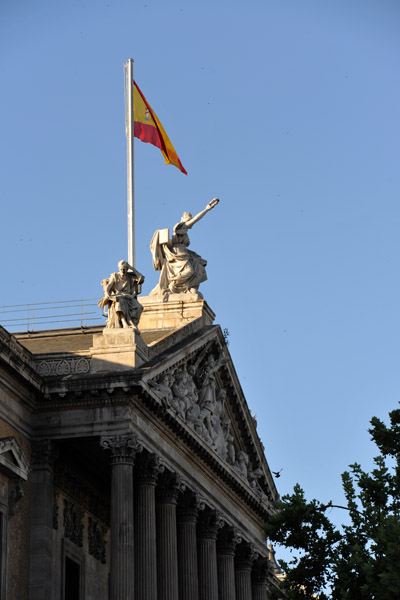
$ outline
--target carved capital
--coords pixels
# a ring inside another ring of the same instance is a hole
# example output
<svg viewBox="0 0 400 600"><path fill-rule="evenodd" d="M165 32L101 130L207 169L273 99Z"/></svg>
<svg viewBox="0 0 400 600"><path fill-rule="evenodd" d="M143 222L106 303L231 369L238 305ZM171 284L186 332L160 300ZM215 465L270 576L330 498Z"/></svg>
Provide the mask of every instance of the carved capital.
<svg viewBox="0 0 400 600"><path fill-rule="evenodd" d="M216 510L210 509L206 509L199 514L198 531L199 537L203 538L216 540L218 532L224 525L224 521L221 513Z"/></svg>
<svg viewBox="0 0 400 600"><path fill-rule="evenodd" d="M255 550L252 544L249 544L244 541L237 546L235 556L235 566L237 570L244 571L250 571L255 560L259 557L259 553Z"/></svg>
<svg viewBox="0 0 400 600"><path fill-rule="evenodd" d="M252 570L252 580L253 584L258 585L268 585L268 577L270 569L268 557L263 557L255 560Z"/></svg>
<svg viewBox="0 0 400 600"><path fill-rule="evenodd" d="M169 503L176 504L179 494L185 491L186 486L181 477L181 476L176 473L168 472L164 472L161 476L157 488L157 500L162 503Z"/></svg>
<svg viewBox="0 0 400 600"><path fill-rule="evenodd" d="M204 510L205 505L204 501L201 496L197 492L193 492L187 489L182 495L179 500L177 510L177 514L180 521L192 522L196 523L198 517L199 511Z"/></svg>
<svg viewBox="0 0 400 600"><path fill-rule="evenodd" d="M58 450L52 441L48 440L41 440L43 441L34 442L32 443L31 454L31 462L32 468L36 470L44 468L52 468L54 464L58 457Z"/></svg>
<svg viewBox="0 0 400 600"><path fill-rule="evenodd" d="M217 542L217 550L219 554L228 554L233 555L235 551L236 546L242 542L242 538L241 534L238 529L227 525L225 525L220 531L218 535Z"/></svg>
<svg viewBox="0 0 400 600"><path fill-rule="evenodd" d="M133 465L137 454L143 450L142 446L139 442L137 437L133 433L128 435L118 435L111 437L102 437L100 441L101 447L110 453L110 458L111 464L129 464Z"/></svg>
<svg viewBox="0 0 400 600"><path fill-rule="evenodd" d="M140 485L155 485L158 478L160 474L164 472L165 467L161 463L160 458L155 454L146 452L140 456L136 465L135 480L135 484Z"/></svg>

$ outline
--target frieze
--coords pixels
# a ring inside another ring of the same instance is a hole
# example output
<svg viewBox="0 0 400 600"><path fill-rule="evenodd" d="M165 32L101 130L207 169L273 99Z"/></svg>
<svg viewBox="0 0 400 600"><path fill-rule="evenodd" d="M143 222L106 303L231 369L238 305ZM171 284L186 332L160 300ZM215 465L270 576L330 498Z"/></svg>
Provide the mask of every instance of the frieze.
<svg viewBox="0 0 400 600"><path fill-rule="evenodd" d="M89 517L88 520L88 548L89 554L93 555L95 558L104 564L106 563L106 543L105 536L107 532L107 528L101 523L96 521Z"/></svg>
<svg viewBox="0 0 400 600"><path fill-rule="evenodd" d="M39 375L46 377L53 376L63 376L73 374L84 374L90 372L90 359L85 357L77 357L69 358L64 358L48 360L42 360L36 363L36 369Z"/></svg>

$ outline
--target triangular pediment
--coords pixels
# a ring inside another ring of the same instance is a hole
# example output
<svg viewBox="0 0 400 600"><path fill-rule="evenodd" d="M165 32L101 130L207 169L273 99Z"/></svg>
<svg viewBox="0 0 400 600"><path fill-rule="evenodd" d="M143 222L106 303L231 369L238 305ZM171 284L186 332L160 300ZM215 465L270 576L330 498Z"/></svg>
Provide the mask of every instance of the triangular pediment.
<svg viewBox="0 0 400 600"><path fill-rule="evenodd" d="M17 477L25 480L28 478L29 466L27 461L15 437L8 437L0 438L0 471L10 477Z"/></svg>
<svg viewBox="0 0 400 600"><path fill-rule="evenodd" d="M193 438L201 441L211 455L216 455L231 475L239 480L262 502L269 504L279 497L265 457L263 446L257 433L257 424L250 412L241 387L223 334L219 326L210 326L194 333L154 358L148 364L143 366L144 375L142 380L148 392L157 399L163 410L168 412L180 425L188 429Z"/></svg>

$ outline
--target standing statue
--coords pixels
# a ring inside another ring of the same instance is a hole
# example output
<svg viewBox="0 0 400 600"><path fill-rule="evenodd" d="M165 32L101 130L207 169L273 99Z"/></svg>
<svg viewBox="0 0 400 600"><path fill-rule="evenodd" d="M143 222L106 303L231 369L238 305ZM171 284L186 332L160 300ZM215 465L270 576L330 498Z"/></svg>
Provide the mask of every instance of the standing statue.
<svg viewBox="0 0 400 600"><path fill-rule="evenodd" d="M101 286L103 284L104 296L98 303L101 309L108 308L106 326L106 328L131 328L138 332L138 325L143 308L137 299L137 295L141 293L141 285L144 280L144 276L138 272L135 268L129 265L127 261L121 260L118 264L119 272L112 273L109 278L101 281Z"/></svg>
<svg viewBox="0 0 400 600"><path fill-rule="evenodd" d="M188 232L203 216L218 204L219 199L215 198L202 211L192 218L191 213L184 212L180 222L174 226L174 232L170 241L168 230L157 230L153 236L150 247L152 253L154 269L161 271L159 282L149 295L158 295L163 301L167 301L170 294L190 294L196 298L203 298L198 291L199 284L207 279L206 270L207 261L194 252L188 249L190 243Z"/></svg>

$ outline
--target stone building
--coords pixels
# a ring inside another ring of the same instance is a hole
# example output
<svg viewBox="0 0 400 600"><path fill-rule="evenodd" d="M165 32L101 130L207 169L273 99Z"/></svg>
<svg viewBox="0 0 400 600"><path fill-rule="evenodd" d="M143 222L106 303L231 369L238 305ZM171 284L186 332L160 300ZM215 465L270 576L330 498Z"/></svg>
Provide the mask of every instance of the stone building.
<svg viewBox="0 0 400 600"><path fill-rule="evenodd" d="M141 336L133 329L111 329L96 327L41 331L12 335L0 328L0 599L24 600L267 600L269 586L276 582L276 568L261 527L278 496L256 428L256 423L249 411L221 329L214 323L214 314L204 300L162 302L150 296L139 300L144 307L139 326Z"/></svg>

